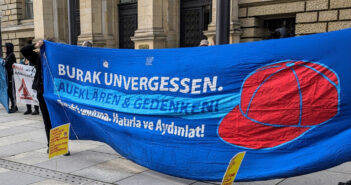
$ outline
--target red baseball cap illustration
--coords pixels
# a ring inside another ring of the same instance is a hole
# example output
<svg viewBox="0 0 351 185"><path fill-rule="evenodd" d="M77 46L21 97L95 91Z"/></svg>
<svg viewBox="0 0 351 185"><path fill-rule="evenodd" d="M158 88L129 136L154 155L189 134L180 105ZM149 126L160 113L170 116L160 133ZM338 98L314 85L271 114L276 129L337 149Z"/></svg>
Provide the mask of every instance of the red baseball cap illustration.
<svg viewBox="0 0 351 185"><path fill-rule="evenodd" d="M339 93L339 82L336 74L325 66L316 63L301 61L287 61L269 65L258 69L249 75L245 80L242 86L240 104L225 116L221 122L218 129L218 135L225 141L231 144L242 147L252 149L264 149L276 147L292 141L302 135L309 130L330 120L338 113Z"/></svg>

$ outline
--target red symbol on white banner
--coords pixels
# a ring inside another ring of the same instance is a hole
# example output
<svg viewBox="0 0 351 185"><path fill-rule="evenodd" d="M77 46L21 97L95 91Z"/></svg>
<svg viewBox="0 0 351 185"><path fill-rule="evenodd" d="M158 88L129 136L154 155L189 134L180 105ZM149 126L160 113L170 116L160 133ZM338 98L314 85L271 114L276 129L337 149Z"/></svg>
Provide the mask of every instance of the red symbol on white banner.
<svg viewBox="0 0 351 185"><path fill-rule="evenodd" d="M24 79L22 79L22 83L19 89L18 90L19 93L23 88L23 95L22 93L20 99L22 99L33 100L31 96L30 95L29 91L28 90L25 82Z"/></svg>

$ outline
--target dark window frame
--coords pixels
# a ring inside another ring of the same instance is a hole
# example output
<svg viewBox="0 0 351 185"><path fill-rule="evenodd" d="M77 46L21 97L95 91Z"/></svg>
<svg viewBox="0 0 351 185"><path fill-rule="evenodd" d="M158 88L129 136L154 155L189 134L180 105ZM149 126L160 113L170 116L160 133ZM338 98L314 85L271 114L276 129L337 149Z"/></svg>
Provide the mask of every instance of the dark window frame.
<svg viewBox="0 0 351 185"><path fill-rule="evenodd" d="M296 16L292 15L286 15L288 16L284 16L269 18L263 18L263 28L269 32L270 34L271 35L266 35L264 39L272 39L283 38L292 37L296 36L295 30L296 22ZM276 29L282 28L285 27L286 29L286 34L284 37L280 37L274 32L279 31Z"/></svg>
<svg viewBox="0 0 351 185"><path fill-rule="evenodd" d="M24 0L23 5L24 3L24 7L23 10L24 8L23 14L24 12L23 16L24 14L24 19L33 19L34 17L33 2L33 0Z"/></svg>

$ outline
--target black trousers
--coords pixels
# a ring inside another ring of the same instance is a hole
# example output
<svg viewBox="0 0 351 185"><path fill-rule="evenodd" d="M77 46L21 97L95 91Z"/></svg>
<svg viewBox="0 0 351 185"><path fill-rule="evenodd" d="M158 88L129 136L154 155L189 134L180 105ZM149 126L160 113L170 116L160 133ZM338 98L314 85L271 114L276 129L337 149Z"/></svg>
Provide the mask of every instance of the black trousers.
<svg viewBox="0 0 351 185"><path fill-rule="evenodd" d="M8 96L10 100L11 106L9 107L13 108L16 104L15 105L14 90L14 85L12 81L9 81L8 84L8 88L7 90Z"/></svg>
<svg viewBox="0 0 351 185"><path fill-rule="evenodd" d="M45 130L47 138L48 145L49 147L50 137L50 130L52 127L48 110L46 104L44 100L43 94L42 92L38 92L37 94L37 98L39 102L39 106L42 113L43 121L45 126Z"/></svg>
<svg viewBox="0 0 351 185"><path fill-rule="evenodd" d="M31 106L32 108L31 104L26 104L27 110L31 111L32 110ZM36 106L34 106L35 111L39 111L39 106L34 105Z"/></svg>

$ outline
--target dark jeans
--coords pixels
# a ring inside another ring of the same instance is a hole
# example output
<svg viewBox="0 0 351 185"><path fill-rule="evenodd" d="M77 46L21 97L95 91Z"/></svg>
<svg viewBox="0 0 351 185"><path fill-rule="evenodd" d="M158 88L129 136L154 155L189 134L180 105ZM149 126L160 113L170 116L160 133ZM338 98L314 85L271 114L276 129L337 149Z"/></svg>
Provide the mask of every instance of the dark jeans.
<svg viewBox="0 0 351 185"><path fill-rule="evenodd" d="M39 102L39 106L42 113L43 120L45 127L46 134L47 138L48 145L49 147L50 137L50 129L52 128L50 119L48 110L46 104L44 100L43 94L42 92L38 92L37 94L37 98Z"/></svg>
<svg viewBox="0 0 351 185"><path fill-rule="evenodd" d="M13 107L16 106L14 95L14 82L13 84L10 80L8 83L8 87L7 91L9 99L10 99L11 107L11 108L15 108Z"/></svg>

